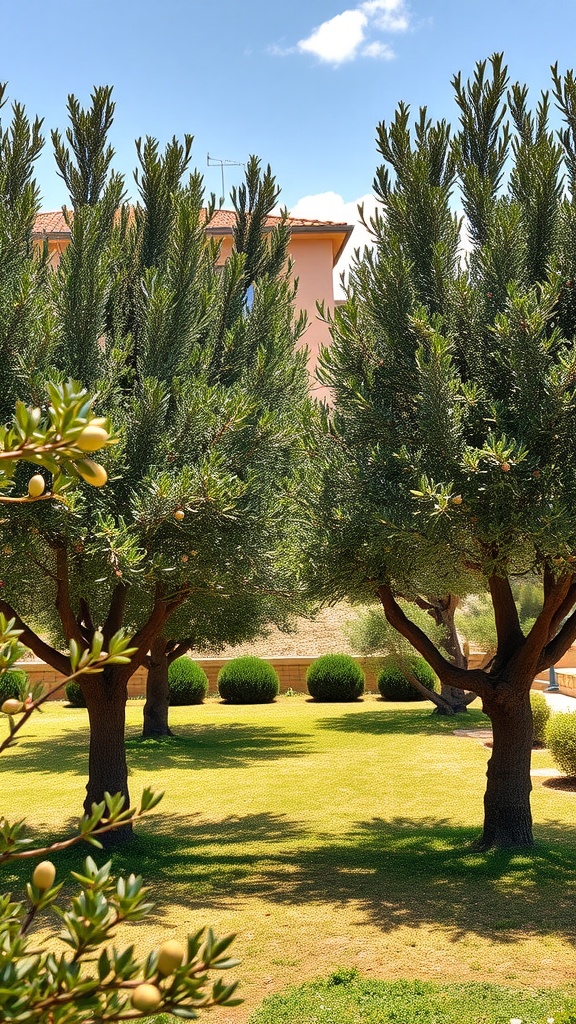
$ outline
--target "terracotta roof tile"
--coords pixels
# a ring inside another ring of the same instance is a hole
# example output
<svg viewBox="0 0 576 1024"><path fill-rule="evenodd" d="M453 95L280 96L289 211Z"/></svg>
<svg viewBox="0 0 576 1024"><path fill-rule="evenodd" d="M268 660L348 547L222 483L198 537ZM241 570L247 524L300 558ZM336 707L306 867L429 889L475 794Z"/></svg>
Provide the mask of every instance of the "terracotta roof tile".
<svg viewBox="0 0 576 1024"><path fill-rule="evenodd" d="M41 236L54 233L63 234L69 234L69 228L66 223L62 210L50 212L42 212L37 215L34 227L34 234ZM290 227L301 227L342 230L349 226L345 223L288 217L288 223ZM232 229L235 221L235 211L222 209L215 211L208 228L215 231L221 229ZM266 220L266 226L272 227L280 222L280 216L269 216Z"/></svg>
<svg viewBox="0 0 576 1024"><path fill-rule="evenodd" d="M41 236L52 234L69 234L70 230L65 221L62 211L39 213L36 217L33 234Z"/></svg>
<svg viewBox="0 0 576 1024"><path fill-rule="evenodd" d="M318 232L330 238L332 243L333 257L333 265L336 265L352 231L352 226L345 223L288 217L286 222L294 234L306 234L313 235ZM65 238L71 234L61 210L37 214L32 236L39 240L47 238ZM236 214L231 210L216 210L206 228L207 234L218 237L232 234ZM266 218L265 227L272 228L280 222L280 216L270 216Z"/></svg>

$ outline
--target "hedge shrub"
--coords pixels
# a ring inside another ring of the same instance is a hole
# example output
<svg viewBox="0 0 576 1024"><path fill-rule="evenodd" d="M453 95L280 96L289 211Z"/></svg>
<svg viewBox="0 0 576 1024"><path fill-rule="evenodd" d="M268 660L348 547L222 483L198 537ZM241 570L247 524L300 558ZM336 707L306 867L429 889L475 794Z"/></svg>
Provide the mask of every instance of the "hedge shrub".
<svg viewBox="0 0 576 1024"><path fill-rule="evenodd" d="M24 670L11 668L0 674L0 705L5 700L11 698L22 698L26 696L29 682L28 674Z"/></svg>
<svg viewBox="0 0 576 1024"><path fill-rule="evenodd" d="M86 701L83 692L79 683L73 680L65 685L65 689L66 697L70 705L74 707L86 707Z"/></svg>
<svg viewBox="0 0 576 1024"><path fill-rule="evenodd" d="M261 659L253 656L244 656L234 659L222 667L218 676L218 688L220 696L224 701L235 704L271 703L279 693L279 678L273 666Z"/></svg>
<svg viewBox="0 0 576 1024"><path fill-rule="evenodd" d="M350 655L327 654L316 659L309 667L306 674L306 681L309 693L315 700L322 701L345 702L357 700L364 693L365 683L364 671Z"/></svg>
<svg viewBox="0 0 576 1024"><path fill-rule="evenodd" d="M208 693L208 677L199 664L186 656L182 656L171 663L168 670L168 677L170 696L170 706L184 706L201 704Z"/></svg>
<svg viewBox="0 0 576 1024"><path fill-rule="evenodd" d="M377 677L377 683L380 693L384 700L399 702L416 701L421 701L427 699L408 682L402 670L402 662L406 663L419 681L433 692L436 688L437 682L435 674L426 661L422 657L409 655L401 660L393 656L386 659Z"/></svg>
<svg viewBox="0 0 576 1024"><path fill-rule="evenodd" d="M572 778L576 778L576 712L556 713L551 716L546 729L546 742L559 769Z"/></svg>
<svg viewBox="0 0 576 1024"><path fill-rule="evenodd" d="M531 691L530 696L533 724L533 743L542 746L546 744L546 727L551 715L551 709L543 694L538 691Z"/></svg>

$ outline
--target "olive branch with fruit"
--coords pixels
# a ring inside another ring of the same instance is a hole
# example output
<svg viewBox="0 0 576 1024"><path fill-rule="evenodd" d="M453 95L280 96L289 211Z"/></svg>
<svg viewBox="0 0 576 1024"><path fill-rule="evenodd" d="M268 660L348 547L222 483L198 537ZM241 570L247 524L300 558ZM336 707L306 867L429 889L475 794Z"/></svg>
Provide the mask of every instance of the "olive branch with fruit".
<svg viewBox="0 0 576 1024"><path fill-rule="evenodd" d="M27 886L27 904L12 901L11 894L0 894L0 1020L22 1024L70 1024L137 1019L159 1010L184 1019L196 1019L200 1010L215 1005L235 1006L242 1001L234 996L237 983L211 982L206 974L210 969L227 970L239 962L226 954L235 936L215 937L210 927L188 936L186 946L170 939L141 959L135 955L133 945L121 950L108 944L121 922L142 920L152 909L141 876L113 877L110 862L99 868L91 857L86 858L82 872L71 872L80 889L64 909L55 903L64 883L56 883L56 867L49 858L39 861ZM48 492L43 474L33 474L25 497L0 496L0 501L28 502L60 497L74 475L97 487L106 483L106 470L83 456L114 442L108 420L91 416L92 399L76 384L51 386L47 415L18 403L11 428L0 428L0 488L11 485L16 464L23 460L41 467L53 476ZM43 857L83 841L101 849L99 837L138 819L156 807L163 795L146 787L138 807L125 808L122 795L108 795L80 820L78 832L66 840L35 848L24 835L24 821L12 823L0 817L0 862ZM30 693L6 700L0 709L7 717L10 731L0 743L0 754L15 744L22 727L47 699L77 676L102 672L106 665L126 663L133 651L121 630L113 636L105 652L103 634L96 630L90 649L70 641L71 674L46 692L37 684ZM29 933L38 913L51 909L60 919L62 927L58 937L69 949L59 954L51 948L52 940L34 941ZM6 671L22 653L15 621L0 614L0 674Z"/></svg>

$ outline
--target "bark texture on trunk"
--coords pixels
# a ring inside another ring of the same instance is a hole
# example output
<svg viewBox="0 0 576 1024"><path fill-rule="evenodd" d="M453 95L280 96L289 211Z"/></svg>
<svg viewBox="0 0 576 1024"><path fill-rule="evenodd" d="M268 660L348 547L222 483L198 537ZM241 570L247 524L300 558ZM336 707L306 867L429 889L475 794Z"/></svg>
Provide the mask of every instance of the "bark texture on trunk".
<svg viewBox="0 0 576 1024"><path fill-rule="evenodd" d="M169 642L163 637L158 637L151 645L149 657L146 688L146 699L143 715L143 738L157 738L173 735L168 725L169 694L168 671L168 652Z"/></svg>
<svg viewBox="0 0 576 1024"><path fill-rule="evenodd" d="M106 792L112 795L119 793L123 795L125 808L129 806L128 774L125 747L125 709L127 697L127 684L121 674L122 666L111 666L99 674L79 678L86 701L90 725L89 770L84 811L89 814L93 803L102 801ZM132 833L132 826L125 826L110 833L108 842L125 841Z"/></svg>
<svg viewBox="0 0 576 1024"><path fill-rule="evenodd" d="M483 833L477 845L481 850L493 847L524 848L533 846L532 818L530 804L531 782L530 773L533 733L533 724L529 693L531 679L520 690L517 683L513 694L508 690L504 699L496 693L494 698L484 698L483 709L491 720L493 732L492 754L488 762L487 777L487 786L484 799L485 812Z"/></svg>

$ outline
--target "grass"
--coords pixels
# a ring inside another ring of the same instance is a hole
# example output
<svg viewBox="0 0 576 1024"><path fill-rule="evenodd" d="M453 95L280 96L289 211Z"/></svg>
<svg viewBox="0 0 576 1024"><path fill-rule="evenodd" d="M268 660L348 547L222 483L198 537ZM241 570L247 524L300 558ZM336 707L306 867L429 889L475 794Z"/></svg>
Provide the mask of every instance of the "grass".
<svg viewBox="0 0 576 1024"><path fill-rule="evenodd" d="M357 968L369 981L408 978L443 984L478 982L530 990L568 986L573 978L574 900L576 893L576 794L547 787L540 777L534 779L535 851L528 853L475 853L469 848L480 827L487 750L479 741L452 736L453 728L487 724L478 709L454 721L432 716L427 704L392 705L371 697L351 705L316 704L299 695L269 705L229 707L212 698L201 706L172 709L171 718L177 737L160 742L140 741L141 705L129 701L127 740L133 797L148 783L167 791L157 816L142 823L132 844L113 853L116 870L141 872L151 885L158 909L149 923L125 931L124 938L146 948L163 937L179 937L209 921L219 932L236 931L244 1007L213 1012L211 1020L242 1024L266 995L341 968ZM86 711L55 704L33 720L18 746L0 760L1 810L10 819L26 816L33 831L65 835L84 795L88 732ZM28 867L7 865L2 886L18 891L28 874ZM84 855L77 849L58 856L59 874L76 866ZM552 766L548 751L535 751L534 767ZM452 1022L431 1012L422 1021Z"/></svg>
<svg viewBox="0 0 576 1024"><path fill-rule="evenodd" d="M543 1024L551 1015L558 1021L558 1013L576 1008L576 999L566 999L562 995L544 990L528 993L488 984L474 983L463 985L413 981L386 982L363 979L353 971L341 970L332 973L326 980L318 980L265 999L262 1005L251 1015L249 1024L336 1024L462 1024L467 1021L476 1024L509 1024L511 1018L520 1018L524 1024Z"/></svg>

